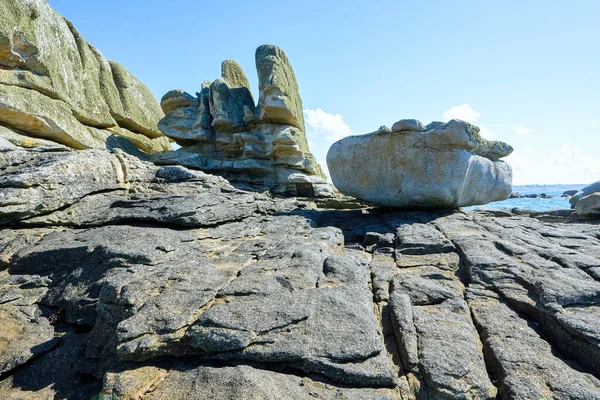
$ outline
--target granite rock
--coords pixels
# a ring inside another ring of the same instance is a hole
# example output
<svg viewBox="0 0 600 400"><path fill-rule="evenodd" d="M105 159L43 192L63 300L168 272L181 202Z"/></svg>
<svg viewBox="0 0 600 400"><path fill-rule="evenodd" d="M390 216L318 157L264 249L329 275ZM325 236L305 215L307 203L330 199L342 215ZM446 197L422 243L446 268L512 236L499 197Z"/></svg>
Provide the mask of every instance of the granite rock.
<svg viewBox="0 0 600 400"><path fill-rule="evenodd" d="M405 119L398 121L393 124L391 130L393 132L422 132L426 131L426 127L419 121L414 119Z"/></svg>
<svg viewBox="0 0 600 400"><path fill-rule="evenodd" d="M512 187L512 171L509 165L498 158L511 154L513 148L504 143L485 140L478 133L479 129L463 121L453 120L427 131L380 132L359 136L351 136L334 143L328 152L327 161L333 184L343 193L380 206L405 208L446 209L504 200L510 196Z"/></svg>
<svg viewBox="0 0 600 400"><path fill-rule="evenodd" d="M578 216L583 219L600 219L600 192L596 192L579 199L575 205L575 209Z"/></svg>
<svg viewBox="0 0 600 400"><path fill-rule="evenodd" d="M170 148L163 134L156 127L163 114L156 100L147 87L119 64L107 61L99 50L87 43L71 22L65 19L50 7L45 0L7 1L0 4L0 67L0 124L5 127L18 130L15 134L23 137L18 143L26 142L29 137L49 140L77 149L106 149L109 138L115 135L129 140L144 151L151 152ZM160 137L164 140L157 143L152 140Z"/></svg>
<svg viewBox="0 0 600 400"><path fill-rule="evenodd" d="M578 191L574 194L572 196L569 200L570 203L572 208L575 208L576 205L579 200L584 197L600 191L600 181L596 181Z"/></svg>
<svg viewBox="0 0 600 400"><path fill-rule="evenodd" d="M240 65L231 59L222 63L222 77L212 82L204 83L201 92L194 97L182 91L170 91L163 97L162 105L167 114L158 124L159 129L182 147L176 151L157 153L153 159L158 164L177 164L221 175L231 180L258 190L267 190L279 194L324 197L334 196L334 190L327 182L320 167L309 149L304 125L302 105L295 76L288 59L281 49L270 45L263 45L256 50L256 62L259 78L259 102L255 105L247 78Z"/></svg>
<svg viewBox="0 0 600 400"><path fill-rule="evenodd" d="M2 153L0 252L0 316L6 325L0 334L0 397L5 398L201 398L496 399L527 398L594 399L599 397L600 237L595 222L546 222L509 213L396 211L363 206L358 209L322 209L314 199L282 199L236 189L223 178L180 166L157 166L117 150L72 150L39 142L27 150L6 148Z"/></svg>

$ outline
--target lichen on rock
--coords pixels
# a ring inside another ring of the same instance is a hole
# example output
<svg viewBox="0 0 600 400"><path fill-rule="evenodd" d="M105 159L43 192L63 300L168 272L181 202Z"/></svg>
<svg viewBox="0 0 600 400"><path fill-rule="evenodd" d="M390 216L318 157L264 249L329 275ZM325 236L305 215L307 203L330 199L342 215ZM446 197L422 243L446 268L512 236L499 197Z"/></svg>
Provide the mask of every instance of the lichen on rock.
<svg viewBox="0 0 600 400"><path fill-rule="evenodd" d="M148 140L141 138L130 141L146 152L151 152L170 148L164 136L157 128L157 124L164 114L148 88L118 63L107 61L99 50L87 43L72 23L61 16L43 0L28 1L2 1L0 5L0 125L17 130L19 135L50 140L76 149L107 148L107 138L114 135L129 139L137 135L147 136Z"/></svg>

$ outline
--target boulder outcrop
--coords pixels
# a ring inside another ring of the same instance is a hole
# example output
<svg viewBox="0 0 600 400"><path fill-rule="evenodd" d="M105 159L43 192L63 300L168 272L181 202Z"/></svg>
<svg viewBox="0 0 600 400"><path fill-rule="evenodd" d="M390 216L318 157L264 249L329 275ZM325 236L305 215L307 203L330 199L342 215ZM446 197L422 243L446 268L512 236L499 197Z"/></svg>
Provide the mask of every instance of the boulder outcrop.
<svg viewBox="0 0 600 400"><path fill-rule="evenodd" d="M322 399L389 400L600 399L600 235L597 221L574 221L569 209L532 217L513 211L410 211L373 207L358 200L332 194L307 147L296 81L286 56L274 46L261 46L256 53L261 95L256 106L241 66L231 60L222 64L222 78L204 84L196 96L174 90L163 96L160 129L183 145L185 150L153 157L146 154L168 140L155 129L154 100L145 87L119 65L105 60L72 27L41 0L0 2L0 370L0 399ZM499 159L513 150L507 144L482 140L475 127L459 121L423 125L415 120L404 120L367 137L368 154L358 155L362 141L350 137L357 161L384 158L378 166L413 172L424 179L425 193L413 183L418 206L452 206L510 195L510 169ZM221 176L232 173L254 189L261 185L276 192L323 197L287 198L245 190ZM598 190L582 195L576 209L598 211ZM72 62L65 78L53 63ZM79 62L92 68L83 74L76 68ZM56 53L46 52L56 37ZM439 172L444 164L459 172ZM440 179L450 179L450 186L441 186Z"/></svg>
<svg viewBox="0 0 600 400"><path fill-rule="evenodd" d="M576 203L575 210L578 216L583 219L600 219L600 192L596 192L579 199L580 200Z"/></svg>
<svg viewBox="0 0 600 400"><path fill-rule="evenodd" d="M26 1L3 1L0 5L0 99L0 127L14 140L8 142L17 147L29 140L29 146L38 146L38 139L48 140L77 149L105 149L110 137L124 138L146 152L170 149L169 140L157 129L157 124L164 114L156 100L147 87L118 63L106 60L100 51L86 42L74 26L50 7L44 0Z"/></svg>
<svg viewBox="0 0 600 400"><path fill-rule="evenodd" d="M575 208L579 200L594 193L599 192L600 192L600 181L597 181L585 187L578 191L574 194L572 196L569 200L570 203L572 208Z"/></svg>
<svg viewBox="0 0 600 400"><path fill-rule="evenodd" d="M152 158L158 164L179 164L224 176L234 181L277 193L292 195L321 196L333 196L333 190L326 181L320 167L309 149L305 131L302 104L295 75L286 54L276 46L262 45L256 51L256 65L259 81L259 98L256 106L252 96L247 77L238 63L232 60L223 61L221 68L221 78L212 82L204 81L201 91L193 96L181 90L173 90L163 96L161 103L165 116L158 125L159 130L182 146L176 151L158 153Z"/></svg>
<svg viewBox="0 0 600 400"><path fill-rule="evenodd" d="M0 320L0 398L83 398L194 399L219 398L242 399L465 399L562 398L597 399L600 395L600 236L594 223L572 222L566 217L559 222L547 223L510 213L393 211L363 206L356 210L319 208L310 200L275 198L234 188L224 178L177 166L157 166L118 150L78 150L55 145L0 152Z"/></svg>
<svg viewBox="0 0 600 400"><path fill-rule="evenodd" d="M391 129L384 127L373 133L359 136L351 136L340 140L332 145L326 158L333 184L343 193L379 206L411 208L447 209L480 204L507 199L511 195L512 183L512 171L509 165L498 159L510 154L513 148L505 143L483 139L479 134L479 128L460 120L452 120L446 124L434 122L425 127L417 120L402 120L395 123Z"/></svg>

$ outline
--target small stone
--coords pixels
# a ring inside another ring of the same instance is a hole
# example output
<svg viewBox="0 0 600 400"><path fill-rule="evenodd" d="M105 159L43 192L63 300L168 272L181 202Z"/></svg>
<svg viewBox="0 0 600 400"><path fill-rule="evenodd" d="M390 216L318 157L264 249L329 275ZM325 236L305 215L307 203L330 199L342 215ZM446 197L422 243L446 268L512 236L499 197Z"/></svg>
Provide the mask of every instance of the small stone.
<svg viewBox="0 0 600 400"><path fill-rule="evenodd" d="M189 94L181 89L173 90L166 93L162 98L160 102L161 107L164 113L167 114L178 108L185 107L198 107L199 104L198 99Z"/></svg>
<svg viewBox="0 0 600 400"><path fill-rule="evenodd" d="M428 124L425 128L427 131L435 129L445 125L445 123L444 122L436 121L432 121L432 122Z"/></svg>
<svg viewBox="0 0 600 400"><path fill-rule="evenodd" d="M160 245L156 247L157 249L162 251L166 253L172 252L176 250L176 248L170 245L162 246L164 245Z"/></svg>
<svg viewBox="0 0 600 400"><path fill-rule="evenodd" d="M426 129L424 125L419 121L415 119L403 119L398 121L392 125L391 132L424 132Z"/></svg>

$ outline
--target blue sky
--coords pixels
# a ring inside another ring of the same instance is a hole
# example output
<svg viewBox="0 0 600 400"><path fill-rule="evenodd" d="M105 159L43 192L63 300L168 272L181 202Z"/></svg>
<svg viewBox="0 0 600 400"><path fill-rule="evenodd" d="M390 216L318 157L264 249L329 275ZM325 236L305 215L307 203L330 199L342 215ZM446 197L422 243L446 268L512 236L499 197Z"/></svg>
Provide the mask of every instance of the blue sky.
<svg viewBox="0 0 600 400"><path fill-rule="evenodd" d="M363 134L405 118L416 118L425 123L452 117L462 118L481 127L485 136L510 143L517 151L506 160L514 167L514 184L587 183L600 179L600 19L600 1L336 1L276 1L48 0L55 9L73 22L87 40L101 50L106 57L120 62L143 81L159 98L170 89L180 88L192 93L199 92L201 81L219 78L221 60L234 58L243 66L253 87L257 88L253 51L260 43L278 44L288 55L296 73L306 113L308 134L313 152L322 163L333 139L349 134Z"/></svg>

